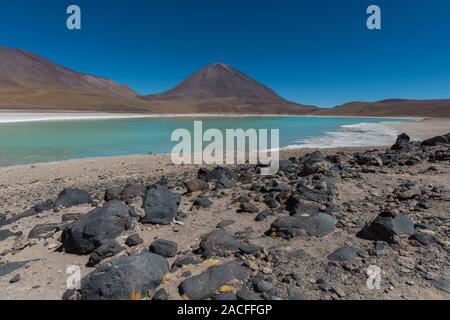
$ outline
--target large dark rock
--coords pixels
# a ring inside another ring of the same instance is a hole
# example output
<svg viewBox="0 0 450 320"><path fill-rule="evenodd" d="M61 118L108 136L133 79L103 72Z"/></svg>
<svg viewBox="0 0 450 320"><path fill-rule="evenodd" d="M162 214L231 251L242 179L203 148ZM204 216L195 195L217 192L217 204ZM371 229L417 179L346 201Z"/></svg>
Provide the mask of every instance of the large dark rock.
<svg viewBox="0 0 450 320"><path fill-rule="evenodd" d="M185 280L179 285L180 294L185 298L192 300L201 300L209 298L213 295L214 292L222 286L229 283L234 280L243 280L247 274L247 269L236 262L230 262L217 267L211 268L197 276L192 277Z"/></svg>
<svg viewBox="0 0 450 320"><path fill-rule="evenodd" d="M107 258L115 256L123 250L122 246L115 240L109 240L96 249L95 251L90 254L89 260L87 264L88 267L92 267L98 265L102 261Z"/></svg>
<svg viewBox="0 0 450 320"><path fill-rule="evenodd" d="M44 239L51 238L55 233L59 225L60 224L49 223L51 224L43 224L37 225L32 229L28 235L28 239Z"/></svg>
<svg viewBox="0 0 450 320"><path fill-rule="evenodd" d="M436 146L442 144L447 144L449 143L449 139L445 136L437 136L430 139L423 141L421 145L424 146Z"/></svg>
<svg viewBox="0 0 450 320"><path fill-rule="evenodd" d="M130 229L133 221L131 208L121 202L115 200L107 203L102 208L98 208L83 216L78 220L66 227L62 234L62 242L66 252L76 254L89 254L108 240L114 239L125 231Z"/></svg>
<svg viewBox="0 0 450 320"><path fill-rule="evenodd" d="M359 234L363 238L367 238L375 240L380 240L388 242L392 242L394 236L411 236L415 234L414 223L409 217L403 214L393 214L390 210L385 210L366 228Z"/></svg>
<svg viewBox="0 0 450 320"><path fill-rule="evenodd" d="M271 229L272 234L288 239L305 232L309 236L323 237L331 233L335 230L336 220L335 218L327 214L319 213L319 214L307 217L297 216L287 217L283 217L278 219L272 224Z"/></svg>
<svg viewBox="0 0 450 320"><path fill-rule="evenodd" d="M178 244L172 241L164 240L160 239L155 241L150 245L150 248L149 248L151 252L155 253L167 258L176 256L176 255L178 251Z"/></svg>
<svg viewBox="0 0 450 320"><path fill-rule="evenodd" d="M176 216L178 207L181 201L180 195L170 192L167 187L156 184L152 186L148 189L144 200L144 204L145 216L141 220L142 223L147 224L156 224L167 225L171 223Z"/></svg>
<svg viewBox="0 0 450 320"><path fill-rule="evenodd" d="M160 284L165 274L169 272L169 268L167 260L161 256L148 252L135 256L127 256L115 258L99 267L93 272L82 279L80 292L82 300L127 300L146 297L149 291L157 288Z"/></svg>
<svg viewBox="0 0 450 320"><path fill-rule="evenodd" d="M229 253L238 251L241 245L239 241L229 234L223 229L216 229L205 236L201 242L199 252L203 257L208 258L215 256L225 256Z"/></svg>
<svg viewBox="0 0 450 320"><path fill-rule="evenodd" d="M395 151L402 150L406 150L410 149L411 145L410 144L410 138L407 134L403 133L399 135L396 142L391 148L391 150L397 150Z"/></svg>
<svg viewBox="0 0 450 320"><path fill-rule="evenodd" d="M70 207L84 204L88 204L92 202L92 199L89 193L86 191L75 188L65 188L59 195L56 201L55 202L55 206L57 207L61 206L62 207Z"/></svg>

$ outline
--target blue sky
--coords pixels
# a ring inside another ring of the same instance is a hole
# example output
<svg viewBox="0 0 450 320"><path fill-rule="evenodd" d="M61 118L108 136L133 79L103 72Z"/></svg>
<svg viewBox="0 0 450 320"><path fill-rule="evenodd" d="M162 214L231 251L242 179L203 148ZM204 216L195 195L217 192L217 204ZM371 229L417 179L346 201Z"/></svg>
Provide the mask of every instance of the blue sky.
<svg viewBox="0 0 450 320"><path fill-rule="evenodd" d="M30 50L51 60L79 71L108 77L116 81L127 84L142 94L156 93L170 88L205 65L218 61L224 62L246 73L277 91L280 95L297 102L327 107L355 100L373 101L388 98L450 98L450 0L372 0L318 0L312 1L290 0L159 0L70 0L16 0L12 1L0 1L0 45ZM68 31L66 27L66 7L71 4L80 5L82 12L82 31ZM366 9L371 4L378 4L382 10L382 30L372 32L366 28Z"/></svg>

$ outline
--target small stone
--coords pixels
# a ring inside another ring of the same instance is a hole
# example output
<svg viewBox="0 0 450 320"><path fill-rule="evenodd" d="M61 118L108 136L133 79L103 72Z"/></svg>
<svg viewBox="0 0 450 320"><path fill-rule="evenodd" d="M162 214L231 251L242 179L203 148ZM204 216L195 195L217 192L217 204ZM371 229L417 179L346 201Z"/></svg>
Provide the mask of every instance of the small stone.
<svg viewBox="0 0 450 320"><path fill-rule="evenodd" d="M349 261L354 259L357 257L357 253L353 248L349 247L341 247L328 256L328 259L332 261Z"/></svg>
<svg viewBox="0 0 450 320"><path fill-rule="evenodd" d="M243 213L255 213L259 212L259 209L255 206L250 203L246 202L242 203L241 202L240 211Z"/></svg>
<svg viewBox="0 0 450 320"><path fill-rule="evenodd" d="M209 185L205 180L201 179L193 179L188 181L187 181L184 183L189 193L192 193L202 191L206 191L209 189Z"/></svg>
<svg viewBox="0 0 450 320"><path fill-rule="evenodd" d="M164 301L169 300L169 297L165 289L163 288L159 290L155 293L155 294L152 299L154 301Z"/></svg>
<svg viewBox="0 0 450 320"><path fill-rule="evenodd" d="M176 255L178 251L178 246L176 242L165 240L155 240L150 246L150 251L152 252L160 255L167 258L176 256Z"/></svg>
<svg viewBox="0 0 450 320"><path fill-rule="evenodd" d="M125 244L130 247L136 246L143 243L143 239L137 234L132 234L134 235L129 236L126 240Z"/></svg>
<svg viewBox="0 0 450 320"><path fill-rule="evenodd" d="M16 274L16 275L12 277L9 281L10 284L13 284L19 282L21 280L21 276L20 274Z"/></svg>

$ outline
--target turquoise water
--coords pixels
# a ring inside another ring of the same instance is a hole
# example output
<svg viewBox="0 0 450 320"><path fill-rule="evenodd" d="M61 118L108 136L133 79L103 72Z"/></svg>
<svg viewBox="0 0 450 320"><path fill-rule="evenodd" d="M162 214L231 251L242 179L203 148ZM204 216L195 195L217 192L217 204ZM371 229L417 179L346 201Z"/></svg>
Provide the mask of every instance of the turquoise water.
<svg viewBox="0 0 450 320"><path fill-rule="evenodd" d="M193 131L193 120L202 120L204 129L213 128L222 129L280 129L280 146L297 145L299 140L323 136L328 132L340 131L342 125L352 125L362 123L378 123L381 119L335 118L260 117L246 118L138 118L109 119L97 120L75 120L11 123L0 124L0 166L45 162L90 157L128 155L132 154L163 153L170 152L176 143L171 141L171 135L174 129L185 128ZM382 122L397 121L402 120L383 119Z"/></svg>

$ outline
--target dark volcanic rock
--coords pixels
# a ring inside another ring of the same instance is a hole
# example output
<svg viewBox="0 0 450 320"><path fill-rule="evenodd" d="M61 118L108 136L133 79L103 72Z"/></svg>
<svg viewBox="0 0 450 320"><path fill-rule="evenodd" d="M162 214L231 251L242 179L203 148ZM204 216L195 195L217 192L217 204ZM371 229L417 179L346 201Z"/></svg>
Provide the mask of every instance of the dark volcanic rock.
<svg viewBox="0 0 450 320"><path fill-rule="evenodd" d="M106 203L102 208L98 208L83 216L80 220L76 221L65 228L62 234L62 242L66 252L76 254L89 254L108 240L114 239L125 231L131 228L133 220L132 217L132 210L126 205L116 200Z"/></svg>
<svg viewBox="0 0 450 320"><path fill-rule="evenodd" d="M203 168L199 170L198 174L198 178L209 182L213 181L217 181L221 180L224 176L229 177L227 178L231 177L231 174L229 170L223 167L218 166L214 169L210 171L206 169Z"/></svg>
<svg viewBox="0 0 450 320"><path fill-rule="evenodd" d="M152 299L154 301L164 301L169 300L169 297L165 289L163 288L159 290L155 293L155 294Z"/></svg>
<svg viewBox="0 0 450 320"><path fill-rule="evenodd" d="M288 299L291 300L297 300L295 301L305 300L305 298L301 292L298 288L288 288Z"/></svg>
<svg viewBox="0 0 450 320"><path fill-rule="evenodd" d="M236 294L238 300L251 301L262 300L260 294L256 293L253 291L245 289L241 290L239 290Z"/></svg>
<svg viewBox="0 0 450 320"><path fill-rule="evenodd" d="M297 216L287 217L283 217L278 219L272 224L271 229L272 233L278 236L289 239L303 232L311 236L323 237L333 232L335 228L336 223L336 219L329 215L321 213L313 216L305 217Z"/></svg>
<svg viewBox="0 0 450 320"><path fill-rule="evenodd" d="M140 197L144 197L144 196L146 192L146 188L143 186L139 184L132 184L125 186L120 195L121 200L125 201L134 199L135 198Z"/></svg>
<svg viewBox="0 0 450 320"><path fill-rule="evenodd" d="M150 245L150 248L149 248L151 252L155 253L167 258L172 257L176 255L178 251L178 247L177 243L170 241L160 239L155 241Z"/></svg>
<svg viewBox="0 0 450 320"><path fill-rule="evenodd" d="M425 246L428 245L434 244L438 242L438 240L432 235L420 232L418 232L411 236L411 239L416 241Z"/></svg>
<svg viewBox="0 0 450 320"><path fill-rule="evenodd" d="M206 197L198 197L193 201L193 205L196 207L201 208L209 208L211 207L213 203Z"/></svg>
<svg viewBox="0 0 450 320"><path fill-rule="evenodd" d="M272 210L268 209L261 211L257 216L256 215L255 221L264 221L271 216L275 215L274 214Z"/></svg>
<svg viewBox="0 0 450 320"><path fill-rule="evenodd" d="M110 240L103 244L92 252L89 258L89 260L87 264L88 267L92 267L97 265L102 261L107 258L112 257L116 255L122 251L123 249L119 243L114 240Z"/></svg>
<svg viewBox="0 0 450 320"><path fill-rule="evenodd" d="M357 257L357 251L354 249L350 247L341 247L328 256L328 259L332 261L348 261L352 260Z"/></svg>
<svg viewBox="0 0 450 320"><path fill-rule="evenodd" d="M219 228L224 228L228 226L232 225L236 223L236 221L232 220L224 220L220 222L219 222L216 227Z"/></svg>
<svg viewBox="0 0 450 320"><path fill-rule="evenodd" d="M399 135L396 142L391 148L391 150L406 150L410 149L410 138L407 134L403 133Z"/></svg>
<svg viewBox="0 0 450 320"><path fill-rule="evenodd" d="M358 165L380 166L384 165L382 159L372 152L367 152L365 153L358 153L354 156L356 156L356 160Z"/></svg>
<svg viewBox="0 0 450 320"><path fill-rule="evenodd" d="M298 197L299 196L292 196L287 200L286 205L286 210L288 210L289 211L291 215L314 215L319 213L320 212L320 208L318 205L308 204L303 203Z"/></svg>
<svg viewBox="0 0 450 320"><path fill-rule="evenodd" d="M108 188L105 192L104 200L107 202L114 200L119 200L122 189L119 187L111 187L113 188Z"/></svg>
<svg viewBox="0 0 450 320"><path fill-rule="evenodd" d="M37 259L33 260L21 261L8 262L1 264L0 265L0 277L7 275L27 265L31 262L33 261L37 261L39 259Z"/></svg>
<svg viewBox="0 0 450 320"><path fill-rule="evenodd" d="M433 281L434 286L438 289L445 292L450 293L450 281L448 278L444 277L441 277Z"/></svg>
<svg viewBox="0 0 450 320"><path fill-rule="evenodd" d="M217 267L211 268L197 276L192 277L185 280L179 285L180 294L184 297L191 300L202 300L211 297L214 292L223 285L227 284L234 280L243 280L247 274L247 269L236 262L230 262Z"/></svg>
<svg viewBox="0 0 450 320"><path fill-rule="evenodd" d="M448 144L449 142L448 138L445 136L437 136L430 139L423 141L421 145L424 146L436 146L440 144Z"/></svg>
<svg viewBox="0 0 450 320"><path fill-rule="evenodd" d="M144 200L144 204L145 216L141 220L142 223L147 224L145 223L167 225L171 223L176 216L178 207L181 201L180 195L170 192L167 187L156 184L150 187L147 192Z"/></svg>
<svg viewBox="0 0 450 320"><path fill-rule="evenodd" d="M134 235L129 236L126 240L125 244L130 247L136 246L143 243L143 239L137 234L132 234Z"/></svg>
<svg viewBox="0 0 450 320"><path fill-rule="evenodd" d="M326 172L330 169L331 165L331 163L326 160L320 152L314 152L313 154L306 156L306 157L303 164L303 172L307 174L325 173Z"/></svg>
<svg viewBox="0 0 450 320"><path fill-rule="evenodd" d="M93 272L82 279L80 292L82 300L127 300L138 297L146 297L149 290L153 290L159 286L165 274L169 272L168 261L161 256L148 252L144 253L136 256L127 256L115 258L99 267Z"/></svg>
<svg viewBox="0 0 450 320"><path fill-rule="evenodd" d="M16 275L12 277L9 281L10 284L13 284L19 282L21 278L21 275L20 274L16 274Z"/></svg>
<svg viewBox="0 0 450 320"><path fill-rule="evenodd" d="M223 294L218 294L213 297L213 300L220 301L232 301L237 300L237 297L235 293L221 293Z"/></svg>
<svg viewBox="0 0 450 320"><path fill-rule="evenodd" d="M10 237L15 236L15 233L14 233L9 230L0 230L0 241L3 241L9 238Z"/></svg>
<svg viewBox="0 0 450 320"><path fill-rule="evenodd" d="M386 210L379 215L372 223L359 234L363 238L367 238L375 240L380 240L388 242L392 242L394 236L410 236L415 233L414 226L414 222L407 216L403 214L394 215L391 211Z"/></svg>
<svg viewBox="0 0 450 320"><path fill-rule="evenodd" d="M242 202L240 206L240 212L245 213L255 213L259 212L259 209L257 207L252 204L248 202Z"/></svg>
<svg viewBox="0 0 450 320"><path fill-rule="evenodd" d="M61 206L62 207L66 207L66 208L78 205L87 204L91 203L92 199L89 193L86 191L74 188L65 188L59 195L56 201L55 202L55 206L57 207Z"/></svg>
<svg viewBox="0 0 450 320"><path fill-rule="evenodd" d="M185 257L180 257L176 259L171 268L172 272L175 272L180 268L187 265L197 265L203 262L202 261L201 259L194 256L189 256Z"/></svg>
<svg viewBox="0 0 450 320"><path fill-rule="evenodd" d="M63 222L71 222L79 220L83 215L84 214L78 213L67 213L62 215L61 220Z"/></svg>
<svg viewBox="0 0 450 320"><path fill-rule="evenodd" d="M52 210L54 209L54 202L51 200L47 200L47 201L37 204L34 207L34 209L36 213L40 213Z"/></svg>
<svg viewBox="0 0 450 320"><path fill-rule="evenodd" d="M37 225L32 229L28 235L28 239L45 239L50 238L53 236L59 225L60 224L49 223L51 224L43 224Z"/></svg>
<svg viewBox="0 0 450 320"><path fill-rule="evenodd" d="M209 189L209 185L205 180L199 179L193 179L184 183L189 193L192 193L202 191L206 191Z"/></svg>
<svg viewBox="0 0 450 320"><path fill-rule="evenodd" d="M201 242L199 252L203 257L208 258L215 256L224 256L228 253L238 251L240 247L240 242L230 235L223 229L216 229L205 236Z"/></svg>

